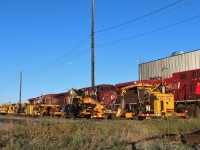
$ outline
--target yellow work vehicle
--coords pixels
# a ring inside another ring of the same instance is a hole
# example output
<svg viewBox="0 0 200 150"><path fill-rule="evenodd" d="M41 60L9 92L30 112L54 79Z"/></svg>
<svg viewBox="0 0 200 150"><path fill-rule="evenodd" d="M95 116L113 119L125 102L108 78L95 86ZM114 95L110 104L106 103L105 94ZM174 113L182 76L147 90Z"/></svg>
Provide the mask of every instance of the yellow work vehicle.
<svg viewBox="0 0 200 150"><path fill-rule="evenodd" d="M57 102L56 100L55 102L53 95L55 94L49 94L47 95L41 96L37 98L37 104L29 106L28 112L33 116L57 116L61 117L59 116L64 116L64 112L63 112L61 107Z"/></svg>
<svg viewBox="0 0 200 150"><path fill-rule="evenodd" d="M128 107L126 107L127 105L125 101L125 94L127 91L128 90L132 88L133 87L128 86L121 89L121 102L119 107L116 113L116 117L119 117L129 119L133 119L135 115L133 110L131 109L125 109Z"/></svg>
<svg viewBox="0 0 200 150"><path fill-rule="evenodd" d="M16 108L14 104L12 105L8 105L8 109L7 114L10 115L15 115L17 113L15 112Z"/></svg>
<svg viewBox="0 0 200 150"><path fill-rule="evenodd" d="M0 114L3 115L7 115L8 111L8 105L6 104L2 104L4 105L0 106Z"/></svg>
<svg viewBox="0 0 200 150"><path fill-rule="evenodd" d="M171 116L175 115L174 102L174 95L171 93L163 93L160 91L161 83L160 85L156 85L152 88L138 87L138 89L143 90L144 90L145 94L139 95L140 97L141 103L140 113L139 111L138 118L140 119L144 119L157 118L165 116Z"/></svg>
<svg viewBox="0 0 200 150"><path fill-rule="evenodd" d="M132 85L122 88L122 97L121 104L117 112L116 116L119 117L125 116L124 117L129 119L135 117L139 119L143 119L158 118L164 116L171 116L178 115L178 113L175 113L174 108L174 95L171 93L167 93L163 84L157 84L155 85L143 83L137 83L139 84ZM128 90L132 90L134 95L133 98L134 96L135 107L130 111L126 111L125 106L126 106L125 99L125 95Z"/></svg>
<svg viewBox="0 0 200 150"><path fill-rule="evenodd" d="M27 114L28 103L16 103L15 106L15 114L22 116L26 116Z"/></svg>
<svg viewBox="0 0 200 150"><path fill-rule="evenodd" d="M145 91L142 93L141 91L139 95L140 105L140 110L138 116L139 119L143 119L158 118L165 116L167 117L169 116L186 117L186 111L181 113L175 112L174 98L174 94L168 92L168 87L165 86L164 83L160 83L162 84L159 84L151 85L144 87L145 86L138 87L138 90L143 91Z"/></svg>
<svg viewBox="0 0 200 150"><path fill-rule="evenodd" d="M53 116L64 117L64 112L62 108L61 109L60 105L56 104L57 105L54 104L51 109L50 111L50 115Z"/></svg>
<svg viewBox="0 0 200 150"><path fill-rule="evenodd" d="M63 116L64 114L61 110L60 105L56 104L39 104L38 109L38 114L42 116Z"/></svg>
<svg viewBox="0 0 200 150"><path fill-rule="evenodd" d="M101 104L99 101L94 99L90 97L85 97L85 91L81 89L79 90L77 90L73 89L69 91L69 99L65 107L65 117L68 118L80 117L81 118L96 118L100 119L105 118L105 112L106 106L105 104Z"/></svg>
<svg viewBox="0 0 200 150"><path fill-rule="evenodd" d="M39 116L40 115L39 108L37 106L29 104L27 107L26 111L26 115L29 116L36 117L34 116Z"/></svg>
<svg viewBox="0 0 200 150"><path fill-rule="evenodd" d="M90 97L86 97L82 99L82 105L84 106L81 112L80 111L80 115L85 116L83 117L90 116L92 118L101 119L105 118L105 114L106 106L105 104L102 104L98 101L93 99L93 98Z"/></svg>
<svg viewBox="0 0 200 150"><path fill-rule="evenodd" d="M5 104L1 106L0 109L0 114L9 115L13 115L17 113L15 112L16 110L15 104Z"/></svg>

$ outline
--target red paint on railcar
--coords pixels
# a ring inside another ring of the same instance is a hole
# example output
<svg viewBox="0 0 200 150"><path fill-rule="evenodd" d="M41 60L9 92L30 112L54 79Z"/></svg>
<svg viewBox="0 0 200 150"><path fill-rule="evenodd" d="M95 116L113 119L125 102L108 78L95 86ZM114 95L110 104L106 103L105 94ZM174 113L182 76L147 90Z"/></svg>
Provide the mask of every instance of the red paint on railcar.
<svg viewBox="0 0 200 150"><path fill-rule="evenodd" d="M114 104L117 98L116 89L117 88L113 85L107 84L103 84L95 86L96 98L98 101L103 103L107 105L108 106ZM93 97L94 93L92 93L92 87L86 87L88 88L84 88L86 92L86 96L88 96Z"/></svg>

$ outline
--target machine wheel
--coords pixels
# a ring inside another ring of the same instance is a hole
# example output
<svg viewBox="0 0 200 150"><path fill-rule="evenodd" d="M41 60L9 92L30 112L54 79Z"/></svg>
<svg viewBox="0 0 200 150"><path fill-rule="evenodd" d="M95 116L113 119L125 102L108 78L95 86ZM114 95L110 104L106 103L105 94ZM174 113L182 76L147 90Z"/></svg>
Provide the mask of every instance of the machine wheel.
<svg viewBox="0 0 200 150"><path fill-rule="evenodd" d="M186 109L184 104L178 104L176 107L176 112L181 113L185 112L185 108Z"/></svg>

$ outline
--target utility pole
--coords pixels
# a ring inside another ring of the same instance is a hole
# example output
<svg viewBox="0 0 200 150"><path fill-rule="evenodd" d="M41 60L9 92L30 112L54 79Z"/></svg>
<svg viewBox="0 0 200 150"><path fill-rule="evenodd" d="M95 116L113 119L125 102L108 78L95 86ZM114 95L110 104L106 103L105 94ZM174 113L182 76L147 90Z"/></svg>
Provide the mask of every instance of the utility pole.
<svg viewBox="0 0 200 150"><path fill-rule="evenodd" d="M91 65L92 71L91 69L92 75L92 92L94 96L95 94L95 62L94 58L95 60L94 49L94 0L92 0L92 24L91 39L91 63L92 67Z"/></svg>
<svg viewBox="0 0 200 150"><path fill-rule="evenodd" d="M21 102L22 90L22 70L20 73L20 89L19 102L21 106Z"/></svg>
<svg viewBox="0 0 200 150"><path fill-rule="evenodd" d="M19 98L19 102L18 115L21 111L21 104L22 90L22 70L20 73L20 89Z"/></svg>

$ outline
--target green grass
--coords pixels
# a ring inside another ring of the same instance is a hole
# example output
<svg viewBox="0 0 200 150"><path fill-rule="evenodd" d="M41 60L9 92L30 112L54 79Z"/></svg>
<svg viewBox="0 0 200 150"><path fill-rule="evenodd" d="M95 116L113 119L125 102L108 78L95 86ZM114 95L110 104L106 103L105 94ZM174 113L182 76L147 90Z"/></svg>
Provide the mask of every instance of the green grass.
<svg viewBox="0 0 200 150"><path fill-rule="evenodd" d="M94 150L92 149L106 150L115 149L113 150L133 149L133 147L144 149L186 149L184 148L192 149L192 145L184 144L177 138L176 144L174 144L168 139L167 135L175 134L179 135L183 135L188 133L192 133L200 130L200 119L180 119L171 117L173 118L140 121L132 120L89 120L85 119L79 120L75 120L59 118L44 118L28 119L22 124L14 124L12 123L4 124L2 128L0 122L0 149L17 150L17 149L22 150L40 150L59 149L74 150L78 149L83 150Z"/></svg>

